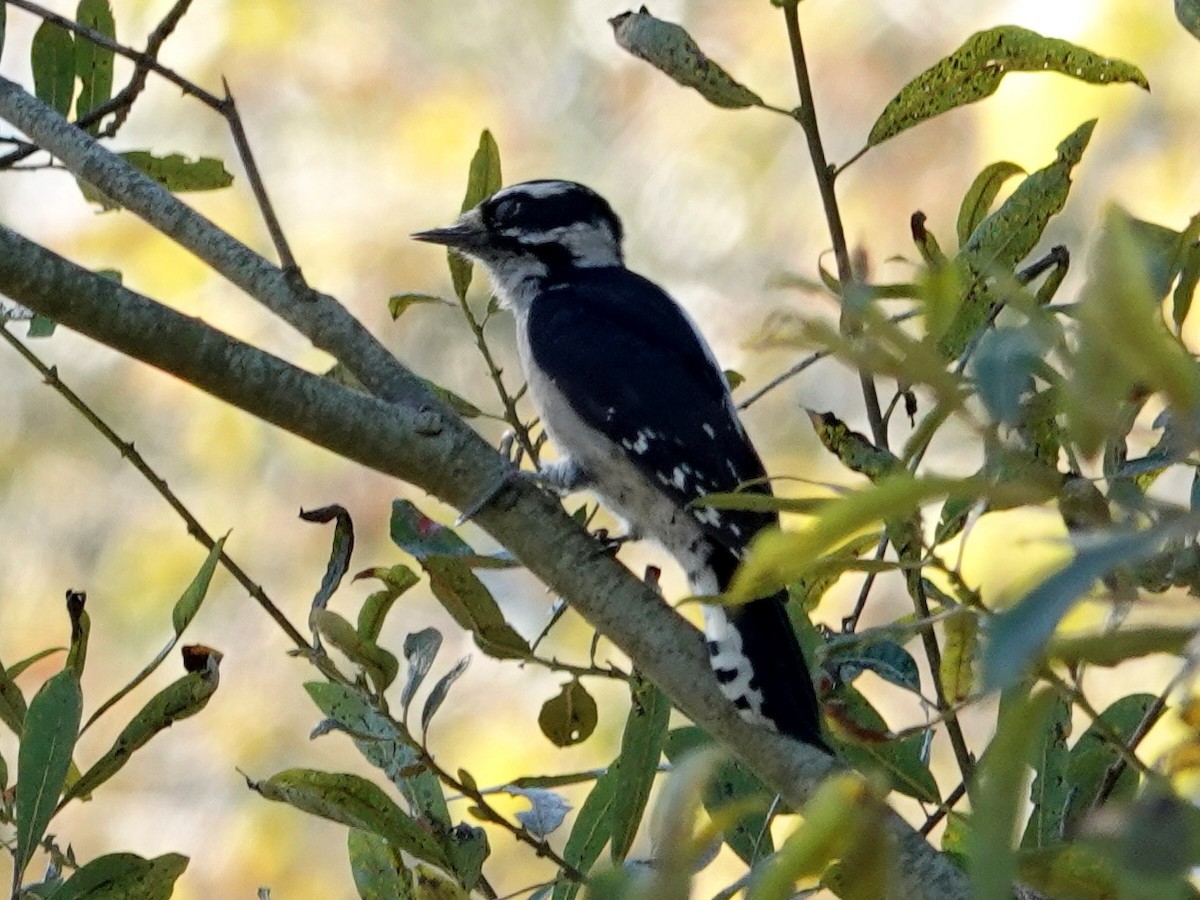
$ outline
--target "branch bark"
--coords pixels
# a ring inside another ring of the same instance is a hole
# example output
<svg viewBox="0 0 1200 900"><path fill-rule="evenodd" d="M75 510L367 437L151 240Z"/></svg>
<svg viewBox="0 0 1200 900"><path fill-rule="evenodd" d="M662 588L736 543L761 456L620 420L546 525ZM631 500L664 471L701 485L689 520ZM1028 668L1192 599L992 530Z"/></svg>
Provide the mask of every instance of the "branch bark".
<svg viewBox="0 0 1200 900"><path fill-rule="evenodd" d="M341 362L372 391L369 396L303 370L72 263L0 225L0 292L67 327L178 377L227 402L344 457L416 485L458 509L467 508L496 485L508 469L508 462L438 400L332 297L288 282L283 272L201 216L11 82L0 77L0 115L62 161L69 170L186 247ZM619 563L566 514L557 500L524 481L511 481L474 519L635 662L637 667L664 690L678 708L737 755L795 807L838 764L816 750L749 725L739 717L717 688L697 631ZM967 877L894 812L884 822L898 850L897 889L910 898L967 898Z"/></svg>

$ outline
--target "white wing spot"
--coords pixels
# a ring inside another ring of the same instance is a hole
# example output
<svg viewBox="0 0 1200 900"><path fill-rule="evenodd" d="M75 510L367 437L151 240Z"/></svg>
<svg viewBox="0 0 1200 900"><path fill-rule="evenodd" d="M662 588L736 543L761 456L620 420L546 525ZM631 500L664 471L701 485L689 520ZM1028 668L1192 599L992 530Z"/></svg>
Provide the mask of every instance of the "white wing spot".
<svg viewBox="0 0 1200 900"><path fill-rule="evenodd" d="M671 482L677 489L682 490L686 487L687 479L686 473L682 466L678 466L672 471Z"/></svg>
<svg viewBox="0 0 1200 900"><path fill-rule="evenodd" d="M703 423L702 428L711 440L716 438L716 432L712 425L708 423Z"/></svg>

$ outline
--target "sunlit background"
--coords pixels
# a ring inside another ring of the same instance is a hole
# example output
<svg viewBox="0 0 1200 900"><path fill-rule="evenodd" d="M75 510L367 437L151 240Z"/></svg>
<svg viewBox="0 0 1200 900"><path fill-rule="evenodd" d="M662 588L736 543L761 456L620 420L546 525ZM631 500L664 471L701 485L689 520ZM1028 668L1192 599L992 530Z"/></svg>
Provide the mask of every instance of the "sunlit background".
<svg viewBox="0 0 1200 900"><path fill-rule="evenodd" d="M824 300L767 286L780 272L812 277L828 241L800 128L777 114L717 109L617 48L606 20L627 6L611 0L349 0L197 0L160 59L213 92L228 78L276 209L308 281L339 298L412 368L492 411L498 407L458 313L451 307L415 306L393 323L385 301L404 290L451 295L443 253L406 235L451 220L460 207L468 163L484 127L498 140L506 183L551 176L582 180L606 196L626 222L630 265L664 284L698 320L724 365L746 375L743 396L797 360L797 351L755 350L750 343L772 311L832 316ZM848 235L880 281L903 280L910 271L909 215L921 209L945 247L952 245L959 199L982 166L1006 158L1032 170L1051 161L1056 144L1086 118L1100 118L1064 215L1049 226L1046 242L1070 246L1079 272L1103 205L1116 200L1137 216L1180 229L1200 206L1196 78L1200 45L1179 28L1166 1L810 0L800 8L828 156L842 162L859 150L877 113L904 82L980 28L1016 23L1138 64L1153 88L1084 86L1060 76L1011 75L994 98L906 133L869 153L838 181ZM188 636L225 651L221 689L204 713L157 738L87 804L73 804L50 829L83 860L116 850L190 855L178 898L251 897L260 885L289 900L353 896L342 828L258 799L238 772L257 778L294 765L367 772L344 737L307 738L320 716L301 687L315 672L287 654L287 638L223 572ZM0 657L8 664L69 638L63 591L86 589L93 623L84 715L126 682L170 636L170 609L204 556L153 490L14 353L0 351ZM338 502L353 513L359 543L351 570L405 561L386 536L391 499L406 495L443 522L454 514L428 498L267 427L179 382L64 331L30 345L139 451L213 533L232 532L226 549L300 626L328 555L329 528L300 522L297 510ZM121 270L125 284L313 370L324 371L332 361L129 213L97 214L62 170L0 176L0 221L89 267ZM481 785L502 784L521 774L577 771L609 762L626 714L621 690L589 680L601 705L600 729L582 747L556 752L536 727L537 712L566 677L488 661L421 587L406 595L390 617L382 642L399 652L405 634L432 624L447 635L435 676L470 652L474 660L431 729L432 748L447 769L467 768ZM187 197L196 208L270 258L270 245L221 119L155 78L113 147L222 157L237 179L232 190ZM659 0L652 12L685 25L706 51L775 106L796 103L783 17L767 3ZM745 419L773 474L844 480L844 474L818 447L802 408L828 409L865 428L856 378L834 362L814 367L752 406ZM983 521L966 548L966 569L992 599L1017 593L1060 555L1058 518L1050 513ZM541 630L553 599L526 574L488 576L512 623L527 636ZM552 871L497 831L487 874L502 894L551 876ZM107 749L124 716L176 674L174 661L84 737L76 757L85 762ZM34 17L11 8L0 72L26 84ZM114 0L119 40L139 47L170 3ZM897 728L922 721L918 704L864 675L863 683ZM556 630L549 649L577 662L586 659L588 630L570 617ZM837 629L861 582L849 577L826 597L815 618ZM863 623L885 622L907 609L902 592L885 583ZM1169 668L1152 661L1123 669L1114 697L1139 678L1160 686ZM703 897L737 877L737 863L724 855L700 878ZM488 334L517 388L508 322L497 318ZM346 583L331 606L352 617L371 586ZM939 737L932 755L944 791L956 784L948 750ZM944 441L933 464L955 472L975 465ZM27 694L62 664L55 655L21 676ZM966 720L977 747L986 740L990 709ZM622 556L638 569L662 555L637 547ZM667 596L685 592L677 571L667 570ZM15 769L15 741L3 733L0 750ZM462 534L483 549L492 545L470 526ZM902 800L903 812L920 822L922 810ZM47 4L69 16L74 3Z"/></svg>

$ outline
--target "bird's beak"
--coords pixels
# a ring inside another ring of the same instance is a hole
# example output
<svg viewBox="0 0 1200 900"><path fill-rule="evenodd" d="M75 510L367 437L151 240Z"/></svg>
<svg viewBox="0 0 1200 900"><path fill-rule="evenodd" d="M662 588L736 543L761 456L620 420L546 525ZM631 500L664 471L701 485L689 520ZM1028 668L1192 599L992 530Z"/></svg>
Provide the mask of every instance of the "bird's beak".
<svg viewBox="0 0 1200 900"><path fill-rule="evenodd" d="M453 225L418 232L411 235L414 240L443 245L453 249L467 252L486 243L487 233L477 209L465 211Z"/></svg>

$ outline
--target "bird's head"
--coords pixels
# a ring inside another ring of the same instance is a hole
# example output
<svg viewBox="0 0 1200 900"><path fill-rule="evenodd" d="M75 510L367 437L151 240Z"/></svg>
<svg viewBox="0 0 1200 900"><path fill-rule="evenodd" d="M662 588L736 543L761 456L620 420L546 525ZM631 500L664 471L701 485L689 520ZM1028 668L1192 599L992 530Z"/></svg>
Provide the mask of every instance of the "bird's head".
<svg viewBox="0 0 1200 900"><path fill-rule="evenodd" d="M415 233L413 239L443 245L484 265L500 298L519 305L516 294L532 281L542 284L548 278L563 278L574 268L590 268L622 265L622 224L608 203L592 189L574 182L557 180L537 180L506 187L462 214L452 225Z"/></svg>

